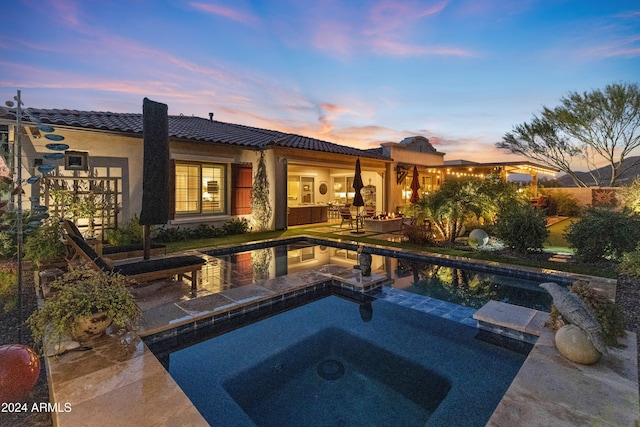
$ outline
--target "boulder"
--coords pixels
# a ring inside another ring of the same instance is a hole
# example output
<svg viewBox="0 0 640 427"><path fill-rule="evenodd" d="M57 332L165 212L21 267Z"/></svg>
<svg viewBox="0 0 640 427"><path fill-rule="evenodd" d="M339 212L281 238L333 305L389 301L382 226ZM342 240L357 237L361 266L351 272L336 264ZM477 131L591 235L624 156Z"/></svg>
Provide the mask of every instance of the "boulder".
<svg viewBox="0 0 640 427"><path fill-rule="evenodd" d="M577 326L572 324L568 324L559 329L555 335L555 344L561 354L568 359L576 363L588 365L596 363L600 359L601 354L589 339L587 334Z"/></svg>

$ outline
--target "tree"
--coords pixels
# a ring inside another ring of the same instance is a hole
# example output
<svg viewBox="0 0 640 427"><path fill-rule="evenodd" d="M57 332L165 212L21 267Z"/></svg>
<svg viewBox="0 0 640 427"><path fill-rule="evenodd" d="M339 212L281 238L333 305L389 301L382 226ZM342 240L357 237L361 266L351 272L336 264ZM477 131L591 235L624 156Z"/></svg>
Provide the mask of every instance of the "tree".
<svg viewBox="0 0 640 427"><path fill-rule="evenodd" d="M531 122L515 126L512 132L508 132L496 146L556 168L570 175L578 186L585 187L589 184L578 178L574 171L574 162L577 158L586 164L595 184L614 186L621 172L623 162L635 148L640 147L640 90L637 84L611 84L606 86L604 90L595 90L581 94L572 92L560 99L561 105L552 109L544 106L541 116L534 116ZM605 160L611 169L611 176L608 181L598 173L596 163Z"/></svg>
<svg viewBox="0 0 640 427"><path fill-rule="evenodd" d="M472 214L479 218L491 203L488 196L480 191L482 184L482 180L466 178L468 179L447 179L437 191L423 197L417 204L420 214L431 219L434 226L444 239L453 242L461 233L464 223L468 216Z"/></svg>
<svg viewBox="0 0 640 427"><path fill-rule="evenodd" d="M266 168L264 151L261 151L252 188L252 216L258 230L264 230L268 228L272 217L272 209L269 198L269 185Z"/></svg>

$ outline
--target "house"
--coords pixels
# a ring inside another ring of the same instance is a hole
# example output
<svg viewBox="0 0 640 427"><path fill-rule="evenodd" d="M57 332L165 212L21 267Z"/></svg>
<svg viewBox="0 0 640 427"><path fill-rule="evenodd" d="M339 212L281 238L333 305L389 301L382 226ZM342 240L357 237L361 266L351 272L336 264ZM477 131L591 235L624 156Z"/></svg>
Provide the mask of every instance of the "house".
<svg viewBox="0 0 640 427"><path fill-rule="evenodd" d="M290 225L288 218L293 212L302 216L316 213L312 208L323 207L318 217L307 222L326 221L328 203L335 201L346 203L353 193L352 184L356 159L360 157L363 180L381 191L374 192L372 202L383 210L385 205L383 183L390 169L391 160L380 154L297 135L216 121L211 113L209 118L169 116L170 171L170 212L169 225L187 226L204 223L218 225L234 217L251 217L251 183L261 151L265 153L271 205L274 213L270 228L283 229ZM142 205L143 160L143 114L46 109L27 109L23 117L22 156L23 178L42 176L38 181L25 188L27 199L39 195L50 207L56 203L55 197L57 189L64 188L77 194L98 193L107 206L101 213L103 223L110 226L140 213ZM12 143L15 120L9 111L0 116L0 122ZM53 127L53 132L48 132L47 126Z"/></svg>
<svg viewBox="0 0 640 427"><path fill-rule="evenodd" d="M422 136L409 137L398 143L388 142L375 149L362 150L308 137L218 121L210 113L208 118L182 116L168 116L170 158L169 195L170 203L168 224L172 226L219 225L235 217L251 218L251 189L260 154L264 153L273 216L268 228L283 229L291 225L326 221L331 213L331 207L347 205L353 201L353 181L356 158L361 161L364 203L378 212L389 212L408 204L413 167L418 168L422 193L437 189L447 177L466 175L483 177L497 172L506 177L507 171L516 170L536 176L539 172L556 173L550 169L528 162L482 164L471 162L452 164ZM96 219L105 229L130 219L141 211L143 175L143 117L141 113L124 113L28 108L23 115L22 148L22 176L35 182L25 186L26 200L41 200L52 209L65 209L65 204L59 197L61 188L80 197L89 194L96 197L100 209ZM0 114L0 134L6 135L4 146L9 146L15 139L15 112L5 109Z"/></svg>

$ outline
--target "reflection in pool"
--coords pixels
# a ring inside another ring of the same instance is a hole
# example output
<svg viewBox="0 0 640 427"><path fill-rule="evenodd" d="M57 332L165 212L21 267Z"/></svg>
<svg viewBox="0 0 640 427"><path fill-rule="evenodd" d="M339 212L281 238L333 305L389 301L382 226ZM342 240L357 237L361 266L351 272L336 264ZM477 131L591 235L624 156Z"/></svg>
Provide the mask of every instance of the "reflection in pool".
<svg viewBox="0 0 640 427"><path fill-rule="evenodd" d="M544 311L550 311L551 298L547 292L537 286L542 280L531 280L490 272L430 263L413 259L409 260L398 256L373 255L372 268L374 273L387 276L391 287L473 308L479 308L491 299ZM220 291L234 287L242 286L284 275L332 264L352 267L358 264L358 251L324 245L315 245L304 241L292 244L262 248L244 252L212 255L207 265L203 270L203 279L208 281L214 288Z"/></svg>

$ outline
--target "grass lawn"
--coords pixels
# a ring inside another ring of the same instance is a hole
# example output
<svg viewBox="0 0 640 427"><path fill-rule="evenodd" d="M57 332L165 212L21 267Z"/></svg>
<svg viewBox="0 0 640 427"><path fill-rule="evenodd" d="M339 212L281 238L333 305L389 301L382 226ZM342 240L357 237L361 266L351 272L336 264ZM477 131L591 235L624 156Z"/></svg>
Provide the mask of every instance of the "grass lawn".
<svg viewBox="0 0 640 427"><path fill-rule="evenodd" d="M570 253L572 252L567 241L565 239L563 235L567 227L574 222L579 218L571 217L556 223L546 228L551 232L547 240L547 245L544 247L557 249L562 252L566 252Z"/></svg>
<svg viewBox="0 0 640 427"><path fill-rule="evenodd" d="M611 278L616 278L616 273L609 268L605 269L592 265L573 263L562 263L537 259L533 257L509 257L490 252L466 250L452 248L416 245L404 242L387 242L360 236L348 236L348 238L331 233L317 231L317 229L326 229L326 224L291 228L286 230L243 234L216 238L192 240L167 243L167 252L174 252L195 249L203 249L282 237L292 237L302 235L307 235L360 242L375 245L382 245L418 251L465 257L475 259L499 262L505 264L519 265L547 269ZM565 227L569 225L571 219L560 222L552 226L551 235L549 239L549 246L544 250L562 253L572 253L562 236Z"/></svg>

